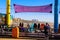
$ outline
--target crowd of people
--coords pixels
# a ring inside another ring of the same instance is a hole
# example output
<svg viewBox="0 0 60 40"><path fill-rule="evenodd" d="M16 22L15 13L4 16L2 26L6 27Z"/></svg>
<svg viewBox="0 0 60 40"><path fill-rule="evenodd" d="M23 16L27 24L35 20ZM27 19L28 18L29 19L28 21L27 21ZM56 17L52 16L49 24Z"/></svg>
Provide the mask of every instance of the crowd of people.
<svg viewBox="0 0 60 40"><path fill-rule="evenodd" d="M48 23L44 24L37 23L39 24L35 23L27 24L27 27L24 27L24 23L20 23L19 26L20 33L21 32L34 32L34 33L38 32L42 32L46 34L47 36L49 31L50 33L50 25Z"/></svg>
<svg viewBox="0 0 60 40"><path fill-rule="evenodd" d="M24 27L24 23L20 23L18 27L19 27L19 31L21 32L25 32L29 33L27 32L33 33L31 32L36 33L40 32L45 33L46 37L50 31L50 25L47 23L44 24L40 23L35 23L27 24L27 27ZM2 30L1 30L3 33L3 30L7 30L9 29L5 29L1 28Z"/></svg>

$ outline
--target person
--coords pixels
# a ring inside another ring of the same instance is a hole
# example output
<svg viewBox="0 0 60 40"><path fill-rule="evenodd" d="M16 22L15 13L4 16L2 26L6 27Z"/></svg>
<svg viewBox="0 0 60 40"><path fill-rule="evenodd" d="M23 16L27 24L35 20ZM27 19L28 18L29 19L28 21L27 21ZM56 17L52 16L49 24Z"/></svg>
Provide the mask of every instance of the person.
<svg viewBox="0 0 60 40"><path fill-rule="evenodd" d="M35 22L34 24L34 29L35 33L37 29L37 24Z"/></svg>
<svg viewBox="0 0 60 40"><path fill-rule="evenodd" d="M28 31L30 32L34 31L34 23L31 23L29 28Z"/></svg>
<svg viewBox="0 0 60 40"><path fill-rule="evenodd" d="M23 25L25 24L21 23L19 25L19 31L24 32L24 28Z"/></svg>
<svg viewBox="0 0 60 40"><path fill-rule="evenodd" d="M27 30L29 33L30 26L31 25L27 24Z"/></svg>
<svg viewBox="0 0 60 40"><path fill-rule="evenodd" d="M19 25L19 32L21 32L21 22Z"/></svg>
<svg viewBox="0 0 60 40"><path fill-rule="evenodd" d="M37 29L40 30L40 23L38 23L38 25Z"/></svg>
<svg viewBox="0 0 60 40"><path fill-rule="evenodd" d="M50 26L47 22L46 25L44 27L44 32L47 37L48 35L49 30L50 32Z"/></svg>
<svg viewBox="0 0 60 40"><path fill-rule="evenodd" d="M1 24L1 32L3 35L4 31L4 24Z"/></svg>
<svg viewBox="0 0 60 40"><path fill-rule="evenodd" d="M21 23L21 29L23 33L25 30L24 26L23 28L24 24L25 23Z"/></svg>
<svg viewBox="0 0 60 40"><path fill-rule="evenodd" d="M21 27L25 26L23 25L25 24L21 23Z"/></svg>
<svg viewBox="0 0 60 40"><path fill-rule="evenodd" d="M40 23L38 23L37 27L37 31L38 33L41 32L40 27Z"/></svg>
<svg viewBox="0 0 60 40"><path fill-rule="evenodd" d="M21 28L21 23L19 25Z"/></svg>
<svg viewBox="0 0 60 40"><path fill-rule="evenodd" d="M29 31L30 25L27 23L26 22L24 29L25 27L25 32L29 32L28 29Z"/></svg>
<svg viewBox="0 0 60 40"><path fill-rule="evenodd" d="M44 27L44 31L46 39L48 39L49 38L50 26L47 22L46 25Z"/></svg>
<svg viewBox="0 0 60 40"><path fill-rule="evenodd" d="M43 23L42 22L40 26L40 30L43 34L44 32L44 28L45 24Z"/></svg>

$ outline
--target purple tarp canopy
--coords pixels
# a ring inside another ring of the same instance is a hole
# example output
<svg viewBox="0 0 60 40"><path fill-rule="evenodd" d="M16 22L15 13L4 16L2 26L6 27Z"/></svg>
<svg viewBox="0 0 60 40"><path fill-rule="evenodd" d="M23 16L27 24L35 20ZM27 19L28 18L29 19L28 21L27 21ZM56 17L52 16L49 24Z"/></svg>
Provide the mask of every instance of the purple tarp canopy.
<svg viewBox="0 0 60 40"><path fill-rule="evenodd" d="M41 6L26 6L14 4L15 13L24 12L41 12L52 13L52 4Z"/></svg>

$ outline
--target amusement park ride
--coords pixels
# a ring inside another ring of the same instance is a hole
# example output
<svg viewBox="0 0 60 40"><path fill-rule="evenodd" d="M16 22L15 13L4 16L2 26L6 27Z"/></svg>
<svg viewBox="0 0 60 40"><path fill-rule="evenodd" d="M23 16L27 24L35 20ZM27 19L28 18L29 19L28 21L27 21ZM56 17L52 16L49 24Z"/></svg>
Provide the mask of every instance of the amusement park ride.
<svg viewBox="0 0 60 40"><path fill-rule="evenodd" d="M54 11L54 32L58 32L58 0L55 0ZM6 5L7 3L6 8L7 6L6 11L6 23L8 27L9 28L11 24L10 15L10 1L12 0L6 0ZM19 31L17 31L16 30L18 30L18 28L14 28L16 29L15 31L15 32L18 32L19 34ZM12 34L13 33L12 35L14 36L14 30L13 30ZM17 33L16 35L18 35Z"/></svg>
<svg viewBox="0 0 60 40"><path fill-rule="evenodd" d="M54 9L54 32L58 32L58 0L55 0ZM6 0L6 5L7 3L6 8L6 23L8 27L10 27L10 23L11 25L10 20L10 1L12 0Z"/></svg>
<svg viewBox="0 0 60 40"><path fill-rule="evenodd" d="M54 32L58 32L58 0L55 0L54 5ZM10 26L10 1L12 0L5 0L7 1L6 5L7 3L6 15L6 23L8 26L9 28Z"/></svg>
<svg viewBox="0 0 60 40"><path fill-rule="evenodd" d="M55 0L54 7L54 31L57 32L58 32L58 0ZM6 23L8 26L9 28L10 26L10 1L12 0L5 0L7 1L6 5L7 4L6 8L7 6L6 13Z"/></svg>

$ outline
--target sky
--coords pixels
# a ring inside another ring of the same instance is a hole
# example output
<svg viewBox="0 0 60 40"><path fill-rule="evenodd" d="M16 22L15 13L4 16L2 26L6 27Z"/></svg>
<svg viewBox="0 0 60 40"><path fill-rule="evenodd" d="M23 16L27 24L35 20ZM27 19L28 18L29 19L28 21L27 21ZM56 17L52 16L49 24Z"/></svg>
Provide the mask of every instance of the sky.
<svg viewBox="0 0 60 40"><path fill-rule="evenodd" d="M23 19L28 20L36 19L43 22L54 22L54 0L11 0L11 15L15 18L19 18ZM14 7L13 4L16 4L28 6L41 6L51 4L52 3L53 4L52 9L52 13L47 13L35 12L25 12L15 13ZM6 0L0 0L0 13L6 13ZM58 10L60 10L60 0L59 0L58 5ZM59 18L58 22L60 23L60 13L58 17L59 17L58 20Z"/></svg>

